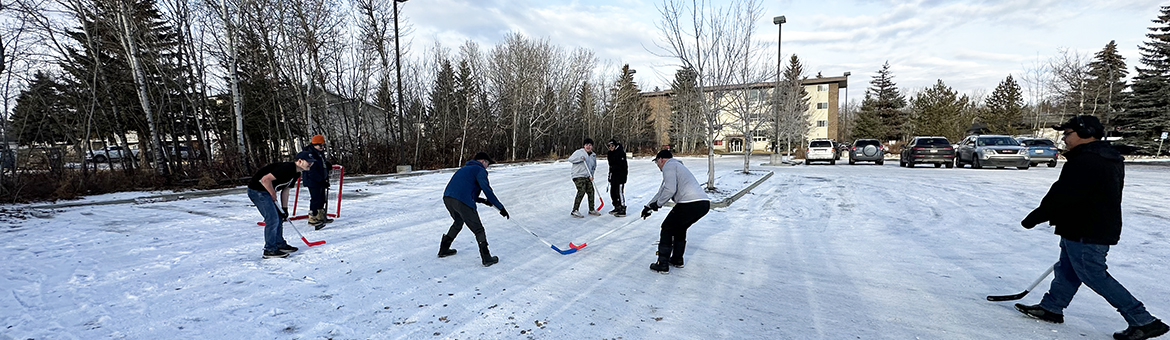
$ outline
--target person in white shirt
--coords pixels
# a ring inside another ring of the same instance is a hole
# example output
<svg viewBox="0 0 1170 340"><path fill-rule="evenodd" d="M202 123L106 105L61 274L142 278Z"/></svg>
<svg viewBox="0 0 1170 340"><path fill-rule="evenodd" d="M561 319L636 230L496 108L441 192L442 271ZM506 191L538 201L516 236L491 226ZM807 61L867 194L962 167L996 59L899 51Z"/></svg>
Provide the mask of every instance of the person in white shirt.
<svg viewBox="0 0 1170 340"><path fill-rule="evenodd" d="M583 218L584 216L578 212L582 198L587 195L589 200L588 205L590 215L600 216L600 213L596 211L594 203L594 192L593 177L596 167L596 155L593 151L593 140L590 138L585 138L583 148L577 150L567 159L572 165L571 176L576 188L576 195L571 216L578 218Z"/></svg>

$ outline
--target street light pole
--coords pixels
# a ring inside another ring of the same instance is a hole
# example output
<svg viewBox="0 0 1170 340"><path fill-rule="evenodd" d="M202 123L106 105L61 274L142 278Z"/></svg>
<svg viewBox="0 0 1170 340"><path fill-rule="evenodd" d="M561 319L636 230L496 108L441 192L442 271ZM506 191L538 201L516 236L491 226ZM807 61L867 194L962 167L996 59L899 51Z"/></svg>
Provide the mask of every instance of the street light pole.
<svg viewBox="0 0 1170 340"><path fill-rule="evenodd" d="M782 24L786 22L785 16L776 16L773 21L778 27L778 53L777 62L776 81L773 93L774 105L774 113L775 115L773 123L774 136L772 146L773 159L778 152L780 128L780 96L781 76L783 60L781 51L782 37Z"/></svg>
<svg viewBox="0 0 1170 340"><path fill-rule="evenodd" d="M851 74L851 72L847 71L843 73L845 78L846 78L845 97L845 108L847 112L851 115L852 113L849 108L848 93L848 78ZM838 129L840 129L842 124L838 124ZM841 134L841 131L839 131L838 135L840 138ZM846 120L849 120L850 117L846 117ZM841 120L839 117L839 121Z"/></svg>
<svg viewBox="0 0 1170 340"><path fill-rule="evenodd" d="M395 49L397 81L397 100L396 109L400 127L402 126L401 121L404 117L402 109L403 103L401 67L401 63L399 41L399 30L398 19L399 15L398 6L398 2L405 2L408 0L394 0L393 4L395 39ZM401 144L405 140L401 140L398 147L400 152L399 163L405 158L404 150ZM399 131L399 136L403 136L403 131Z"/></svg>

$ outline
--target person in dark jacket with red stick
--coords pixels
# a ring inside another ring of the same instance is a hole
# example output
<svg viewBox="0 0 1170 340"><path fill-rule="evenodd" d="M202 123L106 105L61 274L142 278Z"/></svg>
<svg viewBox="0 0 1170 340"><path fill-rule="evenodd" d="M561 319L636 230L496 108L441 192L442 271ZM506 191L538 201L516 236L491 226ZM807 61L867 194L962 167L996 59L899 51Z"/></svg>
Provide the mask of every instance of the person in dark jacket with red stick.
<svg viewBox="0 0 1170 340"><path fill-rule="evenodd" d="M613 209L610 213L618 217L622 217L626 216L626 208L624 196L624 185L626 184L628 175L628 164L624 147L615 139L611 139L608 143L608 148L607 159L608 163L611 201Z"/></svg>
<svg viewBox="0 0 1170 340"><path fill-rule="evenodd" d="M454 221L447 233L443 235L438 256L441 258L457 254L457 250L449 248L465 223L475 236L478 244L482 262L485 267L498 263L498 257L490 255L486 234L478 213L475 207L475 203L480 203L498 208L501 216L509 219L509 214L502 204L495 195L489 183L486 168L494 162L486 152L479 152L453 175L445 189L443 201L450 215ZM479 197L481 190L487 198Z"/></svg>
<svg viewBox="0 0 1170 340"><path fill-rule="evenodd" d="M283 228L282 224L288 217L288 207L289 187L294 184L301 172L309 169L315 161L312 155L306 152L297 153L295 162L280 162L268 164L257 171L249 181L247 193L249 198L254 204L264 219L264 236L265 242L263 254L263 259L288 257L288 253L295 252L298 248L290 246L283 237ZM278 199L277 191L281 192Z"/></svg>
<svg viewBox="0 0 1170 340"><path fill-rule="evenodd" d="M1119 240L1122 227L1121 205L1124 174L1123 157L1106 142L1101 140L1105 129L1095 116L1081 115L1053 128L1063 133L1067 151L1063 154L1067 160L1059 177L1042 200L1040 206L1031 212L1020 224L1029 230L1039 223L1048 222L1055 227L1055 233L1061 236L1059 260L1054 268L1055 276L1048 291L1037 305L1015 304L1017 310L1031 317L1054 323L1062 323L1064 311L1082 284L1089 287L1116 308L1130 327L1114 334L1114 339L1139 340L1160 336L1168 331L1167 325L1149 313L1141 302L1107 272L1106 257L1111 245L1116 245Z"/></svg>

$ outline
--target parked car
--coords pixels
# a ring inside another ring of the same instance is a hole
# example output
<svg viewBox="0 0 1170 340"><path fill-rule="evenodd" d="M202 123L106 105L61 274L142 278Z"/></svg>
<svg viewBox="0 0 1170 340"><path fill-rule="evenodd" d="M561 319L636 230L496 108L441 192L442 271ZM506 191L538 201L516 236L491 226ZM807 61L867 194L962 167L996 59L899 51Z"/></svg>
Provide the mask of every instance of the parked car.
<svg viewBox="0 0 1170 340"><path fill-rule="evenodd" d="M166 145L165 147L168 151L171 158L179 157L177 159L189 159L191 154L188 146L184 145L180 145L178 148L178 154L176 155L176 148L172 145Z"/></svg>
<svg viewBox="0 0 1170 340"><path fill-rule="evenodd" d="M1027 148L1027 152L1031 160L1031 166L1036 166L1041 163L1045 163L1050 167L1056 167L1059 151L1055 144L1052 140L1045 138L1021 138L1016 140L1023 146Z"/></svg>
<svg viewBox="0 0 1170 340"><path fill-rule="evenodd" d="M958 153L955 159L955 166L961 167L965 164L970 164L977 169L989 166L1000 168L1012 166L1025 171L1031 166L1031 160L1027 148L1023 147L1014 139L1008 136L998 135L976 135L967 137L958 145Z"/></svg>
<svg viewBox="0 0 1170 340"><path fill-rule="evenodd" d="M913 168L916 164L931 163L937 168L944 166L950 168L954 166L955 153L955 149L947 138L936 136L919 136L914 138L904 146L900 154L899 166Z"/></svg>
<svg viewBox="0 0 1170 340"><path fill-rule="evenodd" d="M90 150L86 157L87 160L100 163L112 160L120 160L128 153L134 158L131 159L137 159L139 153L139 149L130 149L131 152L125 152L123 146L109 146L99 149Z"/></svg>
<svg viewBox="0 0 1170 340"><path fill-rule="evenodd" d="M859 161L868 162L875 162L875 164L880 165L884 164L884 157L886 149L878 139L858 139L853 144L849 151L849 164L852 165Z"/></svg>
<svg viewBox="0 0 1170 340"><path fill-rule="evenodd" d="M828 161L830 165L835 165L835 163L838 158L837 148L834 141L829 139L815 139L810 141L807 150L806 148L805 164L807 165L814 161Z"/></svg>

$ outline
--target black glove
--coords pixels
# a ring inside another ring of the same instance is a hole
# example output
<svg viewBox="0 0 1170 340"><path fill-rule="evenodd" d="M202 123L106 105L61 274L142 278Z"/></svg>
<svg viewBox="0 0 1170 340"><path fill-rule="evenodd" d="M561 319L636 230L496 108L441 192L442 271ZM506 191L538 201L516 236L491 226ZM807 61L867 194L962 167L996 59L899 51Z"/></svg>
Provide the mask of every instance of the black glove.
<svg viewBox="0 0 1170 340"><path fill-rule="evenodd" d="M492 204L485 198L480 197L476 197L475 200L475 202L483 204L488 206L492 206Z"/></svg>
<svg viewBox="0 0 1170 340"><path fill-rule="evenodd" d="M644 219L649 218L647 217L651 216L651 212L652 208L648 205L647 206L646 205L641 213L641 217Z"/></svg>
<svg viewBox="0 0 1170 340"><path fill-rule="evenodd" d="M1025 219L1021 221L1021 225L1025 228L1027 229L1031 229L1035 227L1038 224L1034 223L1033 223Z"/></svg>
<svg viewBox="0 0 1170 340"><path fill-rule="evenodd" d="M658 206L656 202L651 202L647 207L657 212L660 207L661 206Z"/></svg>
<svg viewBox="0 0 1170 340"><path fill-rule="evenodd" d="M510 217L506 209L501 208L499 212L501 216L506 217L504 218L510 219Z"/></svg>
<svg viewBox="0 0 1170 340"><path fill-rule="evenodd" d="M280 213L279 211L279 216L282 221L287 221L289 216L288 209L287 207L282 207Z"/></svg>

